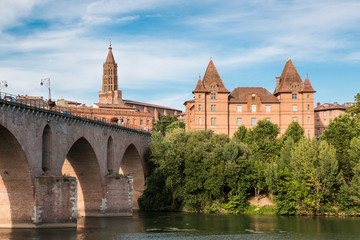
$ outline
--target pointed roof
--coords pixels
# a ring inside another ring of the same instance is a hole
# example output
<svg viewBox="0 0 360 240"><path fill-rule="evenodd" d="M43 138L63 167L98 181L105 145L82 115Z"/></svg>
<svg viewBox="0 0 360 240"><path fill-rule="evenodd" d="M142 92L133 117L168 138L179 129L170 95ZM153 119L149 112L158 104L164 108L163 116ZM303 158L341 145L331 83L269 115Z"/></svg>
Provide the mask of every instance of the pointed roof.
<svg viewBox="0 0 360 240"><path fill-rule="evenodd" d="M214 81L217 85L217 91L220 92L225 92L230 93L230 91L225 87L217 70L211 58L210 61L206 70L202 83L205 88L205 89L209 90L212 83L213 85Z"/></svg>
<svg viewBox="0 0 360 240"><path fill-rule="evenodd" d="M207 92L207 91L203 85L202 80L201 82L200 75L196 86L192 93L199 92Z"/></svg>
<svg viewBox="0 0 360 240"><path fill-rule="evenodd" d="M303 92L310 92L314 93L316 92L312 87L312 86L308 77L307 76L304 82L304 87L302 91Z"/></svg>
<svg viewBox="0 0 360 240"><path fill-rule="evenodd" d="M111 42L109 45L109 49L108 47L109 51L106 59L106 62L104 63L116 64L115 61L114 57L112 53L112 51Z"/></svg>
<svg viewBox="0 0 360 240"><path fill-rule="evenodd" d="M286 63L280 77L280 81L278 86L276 86L276 88L274 92L275 95L282 92L291 92L291 84L295 82L299 84L300 89L302 89L304 84L291 59L289 59Z"/></svg>

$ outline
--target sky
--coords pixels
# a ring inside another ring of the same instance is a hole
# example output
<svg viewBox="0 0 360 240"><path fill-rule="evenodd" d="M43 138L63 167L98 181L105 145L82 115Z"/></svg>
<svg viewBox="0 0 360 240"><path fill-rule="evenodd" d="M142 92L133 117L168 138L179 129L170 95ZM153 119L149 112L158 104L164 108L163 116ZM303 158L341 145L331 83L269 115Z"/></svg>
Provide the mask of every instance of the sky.
<svg viewBox="0 0 360 240"><path fill-rule="evenodd" d="M280 75L287 60L291 59L303 80L307 74L316 93L314 102L336 102L341 103L353 101L356 94L360 91L360 1L356 0L297 0L220 0L83 0L0 0L0 81L8 81L8 87L0 89L2 92L48 97L47 88L40 85L41 78L51 78L52 100L61 98L84 103L90 106L98 100L98 93L101 89L102 79L102 66L106 58L110 39L112 44L114 57L118 65L119 90L122 90L124 99L150 103L184 110L183 102L193 98L192 91L195 87L199 76L203 76L210 59L212 59L227 89L231 91L236 87L264 87L273 93L275 86L275 77Z"/></svg>

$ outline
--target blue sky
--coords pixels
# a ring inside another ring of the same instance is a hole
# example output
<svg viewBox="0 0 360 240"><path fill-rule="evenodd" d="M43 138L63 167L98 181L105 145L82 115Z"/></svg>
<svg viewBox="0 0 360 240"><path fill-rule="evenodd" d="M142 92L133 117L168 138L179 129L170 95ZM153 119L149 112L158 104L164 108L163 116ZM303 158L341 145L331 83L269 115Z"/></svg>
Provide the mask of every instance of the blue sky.
<svg viewBox="0 0 360 240"><path fill-rule="evenodd" d="M118 64L119 80L119 89L123 91L123 98L167 106L183 110L183 102L192 98L191 92L195 87L199 74L203 76L210 58L212 58L226 87L231 91L236 87L264 87L273 92L275 85L275 77L280 75L287 59L291 58L303 80L307 73L315 91L315 102L349 102L360 89L360 1L266 0L255 0L251 1L231 0L224 1L206 0L189 1L183 0L94 0L90 1L70 0L0 0L0 81L7 80L9 87L3 91L15 94L24 94L48 97L46 88L40 86L40 78L51 77L52 97L84 102L88 105L98 101L98 92L101 88L102 65L106 58L110 37L112 42L114 57Z"/></svg>

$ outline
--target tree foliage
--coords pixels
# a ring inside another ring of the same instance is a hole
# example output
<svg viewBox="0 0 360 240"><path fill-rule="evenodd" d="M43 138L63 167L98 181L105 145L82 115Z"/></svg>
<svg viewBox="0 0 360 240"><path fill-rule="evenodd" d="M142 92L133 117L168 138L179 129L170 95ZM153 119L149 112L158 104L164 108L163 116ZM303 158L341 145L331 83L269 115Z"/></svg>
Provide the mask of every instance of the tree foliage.
<svg viewBox="0 0 360 240"><path fill-rule="evenodd" d="M164 136L167 130L176 128L177 124L173 124L176 122L178 122L178 120L176 116L174 115L162 115L160 120L156 122L155 122L154 126L154 130L158 132L161 132ZM181 128L183 126L184 129L184 124L181 124ZM180 128L180 123L178 125Z"/></svg>
<svg viewBox="0 0 360 240"><path fill-rule="evenodd" d="M156 126L159 131L152 134L147 161L152 170L146 181L147 187L139 201L139 205L143 210L172 211L182 210L198 212L211 212L224 211L228 213L238 214L247 210L249 206L248 197L253 196L257 197L261 193L272 196L276 204L277 213L289 215L296 214L317 215L333 213L342 213L356 215L360 215L360 118L355 114L343 114L334 119L319 139L309 139L304 136L304 130L297 122L291 123L285 133L279 138L279 126L266 120L259 121L256 127L250 129L240 126L231 140L224 134L216 134L211 130L186 132L179 123L166 117Z"/></svg>

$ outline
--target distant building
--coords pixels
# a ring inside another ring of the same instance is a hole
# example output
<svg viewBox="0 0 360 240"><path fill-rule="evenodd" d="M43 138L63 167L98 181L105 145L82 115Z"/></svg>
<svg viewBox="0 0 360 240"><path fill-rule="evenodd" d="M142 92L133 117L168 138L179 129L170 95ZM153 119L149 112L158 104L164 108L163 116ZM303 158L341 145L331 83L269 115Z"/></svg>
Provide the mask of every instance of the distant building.
<svg viewBox="0 0 360 240"><path fill-rule="evenodd" d="M75 111L82 116L87 117L101 121L105 121L109 122L111 119L118 118L118 125L140 129L151 130L155 121L159 120L161 115L175 115L183 111L157 105L122 99L122 91L118 89L118 73L117 64L113 56L111 44L110 45L106 60L103 66L102 89L99 93L99 103L94 103L92 107L87 107L79 103L62 99L61 99L56 103L64 107L63 111L71 113Z"/></svg>
<svg viewBox="0 0 360 240"><path fill-rule="evenodd" d="M237 87L231 93L225 86L212 60L210 60L203 79L198 79L195 89L193 91L194 99L185 102L185 121L187 130L203 130L210 129L217 133L222 133L231 137L239 126L243 125L248 128L256 126L259 120L265 119L279 125L280 129L280 135L284 133L291 122L296 121L304 128L306 136L310 137L314 137L314 93L316 92L312 87L309 79L302 80L291 60L287 61L280 77L276 77L276 87L273 95L263 87Z"/></svg>
<svg viewBox="0 0 360 240"><path fill-rule="evenodd" d="M65 107L79 107L84 106L83 104L75 101L71 101L63 99L59 99L56 101L56 105L58 106Z"/></svg>
<svg viewBox="0 0 360 240"><path fill-rule="evenodd" d="M43 97L34 96L22 95L18 95L16 98L16 102L23 104L34 106L37 106L39 108L44 108L48 107L48 105L44 99L43 98Z"/></svg>
<svg viewBox="0 0 360 240"><path fill-rule="evenodd" d="M345 103L341 105L336 102L332 103L334 104L326 103L322 104L322 106L318 101L316 108L314 109L315 127L315 134L318 138L323 132L327 126L333 119L341 114L345 113L346 109L350 106L354 104L355 103Z"/></svg>

